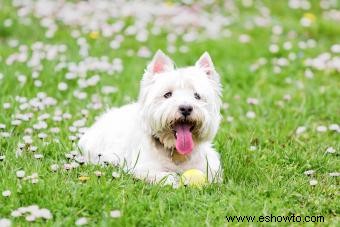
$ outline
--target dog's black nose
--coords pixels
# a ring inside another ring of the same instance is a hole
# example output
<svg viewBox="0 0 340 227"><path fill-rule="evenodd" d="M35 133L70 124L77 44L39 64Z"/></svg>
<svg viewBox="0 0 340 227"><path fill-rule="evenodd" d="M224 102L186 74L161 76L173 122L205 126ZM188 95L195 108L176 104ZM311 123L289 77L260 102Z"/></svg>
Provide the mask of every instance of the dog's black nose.
<svg viewBox="0 0 340 227"><path fill-rule="evenodd" d="M184 117L186 117L190 115L193 109L193 107L189 105L180 105L179 108L179 110Z"/></svg>

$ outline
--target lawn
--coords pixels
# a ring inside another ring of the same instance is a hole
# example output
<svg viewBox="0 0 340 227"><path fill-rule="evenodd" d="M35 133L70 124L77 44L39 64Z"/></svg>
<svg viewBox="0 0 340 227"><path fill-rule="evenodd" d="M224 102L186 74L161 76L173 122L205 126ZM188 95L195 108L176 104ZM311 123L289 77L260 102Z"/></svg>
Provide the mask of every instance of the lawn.
<svg viewBox="0 0 340 227"><path fill-rule="evenodd" d="M188 1L146 2L108 1L17 1L1 0L0 5L0 193L0 226L10 222L15 226L71 226L82 224L93 226L203 226L250 225L249 221L228 223L226 216L311 216L324 216L324 222L298 224L338 226L340 219L339 185L340 165L340 2L335 0L311 1L306 0L274 1L265 0L221 1ZM138 97L139 82L146 66L157 49L161 49L175 60L177 67L193 64L205 50L209 52L220 75L223 86L221 113L223 117L214 145L221 155L225 179L221 185L214 184L201 188L181 187L175 190L168 186L150 185L135 179L113 166L82 165L71 158L78 151L77 142L84 129L92 124L97 116L109 108L132 102ZM274 226L279 223L266 223Z"/></svg>

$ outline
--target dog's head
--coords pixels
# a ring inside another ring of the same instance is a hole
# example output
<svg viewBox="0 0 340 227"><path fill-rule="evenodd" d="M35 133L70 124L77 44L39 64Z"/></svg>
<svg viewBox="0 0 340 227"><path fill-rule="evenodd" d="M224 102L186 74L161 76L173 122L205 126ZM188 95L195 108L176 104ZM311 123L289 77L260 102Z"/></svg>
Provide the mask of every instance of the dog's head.
<svg viewBox="0 0 340 227"><path fill-rule="evenodd" d="M218 74L215 70L211 59L208 53L203 54L194 66L176 69L171 59L162 52L158 51L149 65L146 70L142 80L139 98L139 103L142 109L141 113L145 129L151 136L159 141L165 148L170 149L175 148L181 154L190 154L196 145L203 142L211 140L217 132L220 120L220 111L221 101L220 99L221 87Z"/></svg>

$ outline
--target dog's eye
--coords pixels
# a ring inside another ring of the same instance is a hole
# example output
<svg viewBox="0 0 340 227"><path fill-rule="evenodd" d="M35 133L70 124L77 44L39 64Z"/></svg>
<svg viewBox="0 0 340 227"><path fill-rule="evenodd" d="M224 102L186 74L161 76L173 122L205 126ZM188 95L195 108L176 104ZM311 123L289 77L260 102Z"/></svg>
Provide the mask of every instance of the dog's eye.
<svg viewBox="0 0 340 227"><path fill-rule="evenodd" d="M195 99L200 100L201 98L201 97L198 93L194 93L194 95Z"/></svg>
<svg viewBox="0 0 340 227"><path fill-rule="evenodd" d="M164 94L164 98L170 98L172 96L172 92L168 92Z"/></svg>

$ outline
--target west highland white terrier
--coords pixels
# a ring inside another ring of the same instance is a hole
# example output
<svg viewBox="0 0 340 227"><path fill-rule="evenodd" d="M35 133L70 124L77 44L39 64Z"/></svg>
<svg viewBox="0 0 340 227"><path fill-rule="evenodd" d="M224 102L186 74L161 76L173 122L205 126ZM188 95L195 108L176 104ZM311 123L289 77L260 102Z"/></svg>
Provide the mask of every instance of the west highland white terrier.
<svg viewBox="0 0 340 227"><path fill-rule="evenodd" d="M161 182L175 186L179 183L179 174L189 169L198 169L206 173L209 182L222 182L222 171L219 154L213 148L212 141L218 130L220 121L221 87L219 76L208 53L203 54L193 67L175 68L173 61L160 50L155 55L145 71L141 82L139 98L136 103L126 105L119 108L113 108L101 116L85 133L80 140L79 145L84 154L86 161L92 163L109 163L122 167L137 178L153 183Z"/></svg>

